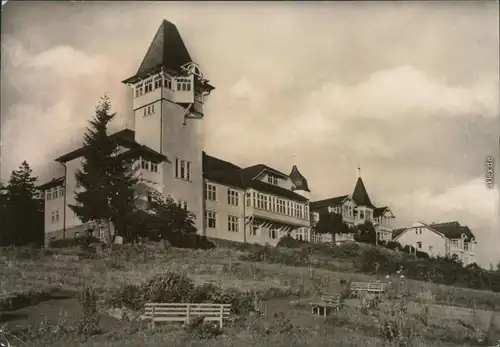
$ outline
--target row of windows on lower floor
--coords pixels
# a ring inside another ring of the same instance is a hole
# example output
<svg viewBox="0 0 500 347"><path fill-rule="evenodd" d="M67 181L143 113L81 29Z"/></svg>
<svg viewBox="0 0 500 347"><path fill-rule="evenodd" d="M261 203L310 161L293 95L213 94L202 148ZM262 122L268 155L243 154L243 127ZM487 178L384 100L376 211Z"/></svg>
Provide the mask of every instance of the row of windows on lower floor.
<svg viewBox="0 0 500 347"><path fill-rule="evenodd" d="M204 224L205 228L214 229L218 227L219 220L216 211L206 210L204 216ZM240 232L240 217L232 215L228 215L227 222L227 230L231 232ZM282 231L277 228L268 228L268 237L271 239L277 239L283 236L285 232ZM295 234L297 238L301 240L307 240L307 233L306 228L298 228ZM252 225L250 231L250 236L261 236L262 228L257 225Z"/></svg>

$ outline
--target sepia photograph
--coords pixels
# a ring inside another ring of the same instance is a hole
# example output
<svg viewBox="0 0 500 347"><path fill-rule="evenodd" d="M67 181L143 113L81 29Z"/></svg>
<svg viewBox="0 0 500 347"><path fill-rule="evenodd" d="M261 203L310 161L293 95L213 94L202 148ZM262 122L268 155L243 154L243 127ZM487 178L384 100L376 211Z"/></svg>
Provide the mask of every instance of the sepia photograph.
<svg viewBox="0 0 500 347"><path fill-rule="evenodd" d="M0 215L0 347L140 347L230 347L278 347L335 346L412 347L477 346L500 347L500 175L500 100L499 1L240 1L2 1L1 24Z"/></svg>

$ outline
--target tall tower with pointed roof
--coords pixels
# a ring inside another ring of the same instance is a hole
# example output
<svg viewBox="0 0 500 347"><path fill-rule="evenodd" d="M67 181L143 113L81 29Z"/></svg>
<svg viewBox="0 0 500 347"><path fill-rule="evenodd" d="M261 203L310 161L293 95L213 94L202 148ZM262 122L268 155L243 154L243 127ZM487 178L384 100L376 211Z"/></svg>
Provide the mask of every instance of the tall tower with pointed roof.
<svg viewBox="0 0 500 347"><path fill-rule="evenodd" d="M165 196L170 196L196 215L196 226L200 233L203 229L203 189L202 168L204 101L214 88L203 75L198 65L193 61L179 32L173 23L163 20L152 41L136 73L122 82L133 88L133 106L135 121L135 141L152 149L166 156L167 160L157 167L147 178L156 183L154 187Z"/></svg>

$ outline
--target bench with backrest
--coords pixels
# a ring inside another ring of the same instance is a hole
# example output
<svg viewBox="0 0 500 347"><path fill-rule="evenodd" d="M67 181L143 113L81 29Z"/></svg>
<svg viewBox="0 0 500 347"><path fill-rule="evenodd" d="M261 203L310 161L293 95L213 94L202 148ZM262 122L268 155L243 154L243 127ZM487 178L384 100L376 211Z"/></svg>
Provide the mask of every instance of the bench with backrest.
<svg viewBox="0 0 500 347"><path fill-rule="evenodd" d="M153 327L156 322L181 322L188 324L194 319L201 317L203 317L205 321L211 321L218 322L221 329L223 326L223 322L229 318L231 308L230 304L195 303L145 303L145 311L142 319L150 321L150 326Z"/></svg>
<svg viewBox="0 0 500 347"><path fill-rule="evenodd" d="M376 282L352 282L351 285L351 290L355 292L377 293L384 293L386 290L386 283Z"/></svg>
<svg viewBox="0 0 500 347"><path fill-rule="evenodd" d="M333 309L337 311L340 309L341 301L341 294L322 294L319 301L310 302L312 310L312 315L322 315L326 317L328 309Z"/></svg>

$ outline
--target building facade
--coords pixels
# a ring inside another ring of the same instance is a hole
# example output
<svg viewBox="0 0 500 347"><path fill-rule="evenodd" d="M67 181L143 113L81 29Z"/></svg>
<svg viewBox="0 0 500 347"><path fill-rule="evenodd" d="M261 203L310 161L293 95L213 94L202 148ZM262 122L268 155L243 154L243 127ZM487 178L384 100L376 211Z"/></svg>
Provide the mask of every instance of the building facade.
<svg viewBox="0 0 500 347"><path fill-rule="evenodd" d="M306 180L294 165L289 176L268 166L261 164L243 168L204 153L204 160L203 165L205 185L204 191L205 207L204 235L211 237L243 242L276 245L281 237L287 235L302 240L310 240L309 200L308 195L309 191Z"/></svg>
<svg viewBox="0 0 500 347"><path fill-rule="evenodd" d="M344 195L317 201L311 202L312 222L312 228L319 220L320 212L326 212L335 213L341 215L344 223L351 227L368 221L373 224L377 233L379 240L390 241L392 237L393 224L395 217L388 206L381 207L377 207L373 205L368 194L363 181L359 174L358 168L358 178L352 195ZM337 234L335 237L335 242L339 243L353 240L353 234ZM318 236L320 241L329 242L333 242L333 238L329 235Z"/></svg>
<svg viewBox="0 0 500 347"><path fill-rule="evenodd" d="M141 181L138 187L140 199L146 202L150 192L154 190L171 197L196 216L195 226L199 232L207 236L237 241L276 244L281 236L289 234L300 239L309 240L309 190L306 180L294 165L289 176L263 164L243 168L208 155L203 152L204 135L203 130L204 104L208 96L214 88L203 75L200 69L193 61L175 25L164 19L153 39L136 73L122 82L133 89L132 107L134 112L135 130L125 129L112 135L120 146L119 154L133 156ZM41 186L45 193L45 221L46 243L53 239L78 237L90 232L105 241L108 225L90 225L81 222L69 206L75 203L75 193L79 188L75 176L87 148L81 147L56 159L64 169L64 175Z"/></svg>
<svg viewBox="0 0 500 347"><path fill-rule="evenodd" d="M127 129L112 135L117 138L121 147L121 153L135 157L141 179L140 194L143 200L147 200L149 191L153 189L178 201L196 215L196 228L203 231L203 193L202 157L203 145L203 106L207 97L214 88L203 75L200 69L193 61L175 25L164 20L155 35L136 73L122 82L133 89L132 105L135 121L135 131ZM40 187L45 190L46 235L48 239L78 236L90 227L81 223L68 205L74 203L74 191L80 189L76 184L75 173L81 166L81 160L87 148L81 147L56 159L64 168L64 175ZM92 226L100 238L103 234L107 226Z"/></svg>
<svg viewBox="0 0 500 347"><path fill-rule="evenodd" d="M393 241L400 243L403 246L409 245L416 251L424 252L433 257L454 257L463 262L464 266L474 263L476 259L475 255L476 239L474 235L467 226L462 226L456 221L452 222L426 224L422 222L415 222L411 227L394 230L394 236Z"/></svg>

